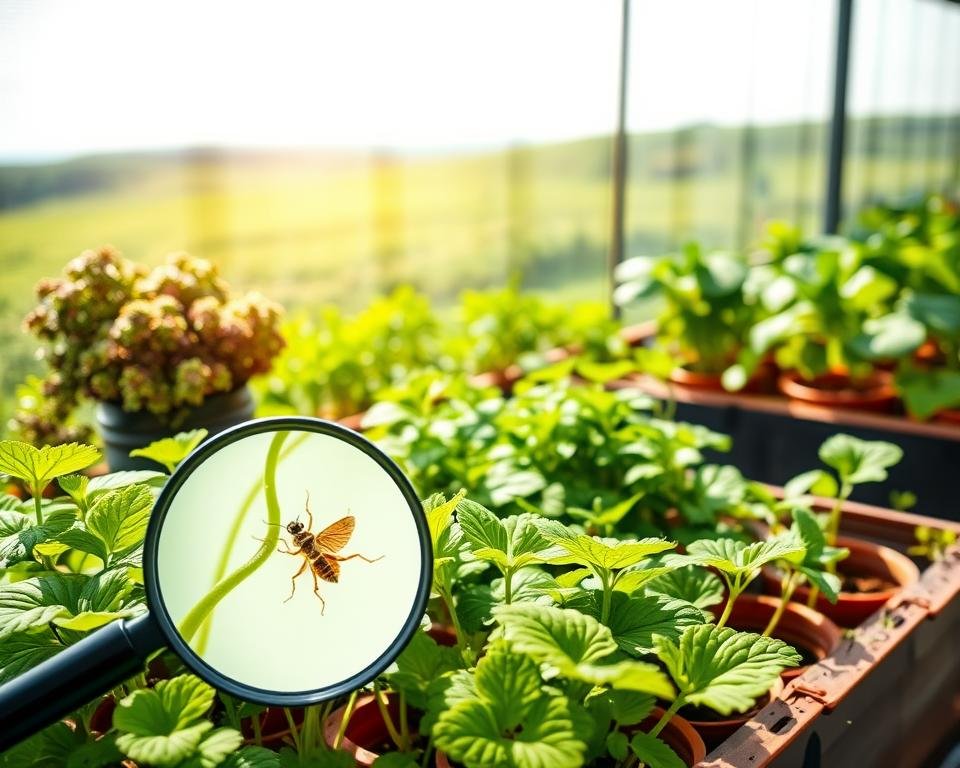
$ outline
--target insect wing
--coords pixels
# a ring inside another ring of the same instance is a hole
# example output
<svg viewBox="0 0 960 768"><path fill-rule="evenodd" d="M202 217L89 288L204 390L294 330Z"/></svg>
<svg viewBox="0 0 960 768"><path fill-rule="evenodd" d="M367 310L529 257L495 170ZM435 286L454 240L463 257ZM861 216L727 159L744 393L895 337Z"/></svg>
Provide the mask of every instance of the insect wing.
<svg viewBox="0 0 960 768"><path fill-rule="evenodd" d="M333 583L337 583L339 579L340 567L338 561L327 559L321 555L313 561L313 570L323 580Z"/></svg>
<svg viewBox="0 0 960 768"><path fill-rule="evenodd" d="M346 545L353 533L355 526L355 518L352 516L346 516L332 524L315 536L315 545L319 548L331 552L336 552L342 549Z"/></svg>

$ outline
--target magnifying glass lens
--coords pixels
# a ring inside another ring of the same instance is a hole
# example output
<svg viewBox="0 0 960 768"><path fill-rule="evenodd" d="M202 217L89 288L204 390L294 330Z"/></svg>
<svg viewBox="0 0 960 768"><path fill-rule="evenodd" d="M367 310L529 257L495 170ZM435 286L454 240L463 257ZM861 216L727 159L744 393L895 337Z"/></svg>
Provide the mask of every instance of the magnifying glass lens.
<svg viewBox="0 0 960 768"><path fill-rule="evenodd" d="M420 621L429 589L429 544L422 512L407 482L380 452L354 434L329 425L324 430L270 429L214 442L174 475L155 514L156 537L144 557L150 607L183 658L216 685L249 699L271 702L326 698L366 680L391 661Z"/></svg>

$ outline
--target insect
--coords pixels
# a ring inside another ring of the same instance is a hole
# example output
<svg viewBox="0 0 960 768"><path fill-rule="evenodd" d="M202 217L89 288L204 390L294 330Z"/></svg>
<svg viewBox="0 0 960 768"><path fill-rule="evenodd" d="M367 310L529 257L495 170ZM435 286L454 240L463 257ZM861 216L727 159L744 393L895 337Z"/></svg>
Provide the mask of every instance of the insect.
<svg viewBox="0 0 960 768"><path fill-rule="evenodd" d="M355 517L348 515L336 521L317 534L312 533L313 521L309 506L309 490L306 496L305 509L308 519L306 526L297 519L287 524L284 529L292 536L296 549L285 549L277 548L279 552L304 558L299 570L290 578L292 586L290 595L284 602L291 600L295 593L297 578L309 568L314 581L314 593L321 602L321 616L325 609L325 602L319 590L318 577L330 583L338 583L340 574L340 562L358 558L370 563L380 560L383 556L370 558L358 553L344 556L336 554L347 544L355 528Z"/></svg>

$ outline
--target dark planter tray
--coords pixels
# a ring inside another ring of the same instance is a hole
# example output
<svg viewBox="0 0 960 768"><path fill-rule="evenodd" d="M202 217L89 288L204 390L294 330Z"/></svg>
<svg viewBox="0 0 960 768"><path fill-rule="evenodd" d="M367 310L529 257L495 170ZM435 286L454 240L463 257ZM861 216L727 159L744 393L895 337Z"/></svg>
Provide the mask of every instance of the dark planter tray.
<svg viewBox="0 0 960 768"><path fill-rule="evenodd" d="M710 456L710 460L733 464L747 476L782 485L794 476L817 466L817 448L831 435L844 432L866 440L885 440L899 445L904 451L904 459L890 470L887 481L862 485L854 490L856 500L883 507L890 506L891 491L913 491L919 498L918 508L928 515L960 521L960 504L956 500L956 468L960 466L960 427L951 424L919 422L903 415L883 414L802 403L777 395L702 390L675 383L668 385L650 377L641 376L613 383L617 387L634 386L659 399L674 399L677 405L677 419L703 425L730 436L734 445L730 452ZM645 343L655 331L655 325L649 323L624 329L624 335L633 345Z"/></svg>

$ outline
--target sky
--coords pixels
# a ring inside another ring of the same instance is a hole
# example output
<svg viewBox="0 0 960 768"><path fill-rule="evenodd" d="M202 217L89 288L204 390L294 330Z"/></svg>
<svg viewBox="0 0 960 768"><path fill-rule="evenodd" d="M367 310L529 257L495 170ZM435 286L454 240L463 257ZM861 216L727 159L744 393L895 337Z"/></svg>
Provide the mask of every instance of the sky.
<svg viewBox="0 0 960 768"><path fill-rule="evenodd" d="M151 4L114 0L0 0L0 159L23 161L90 153L205 145L229 147L386 147L424 151L552 141L609 133L616 117L620 0L389 0L233 2L168 0ZM773 123L825 118L828 113L835 0L632 0L628 124L631 131L660 130L691 123ZM856 114L960 107L960 8L938 0L861 0L857 5L850 110Z"/></svg>

